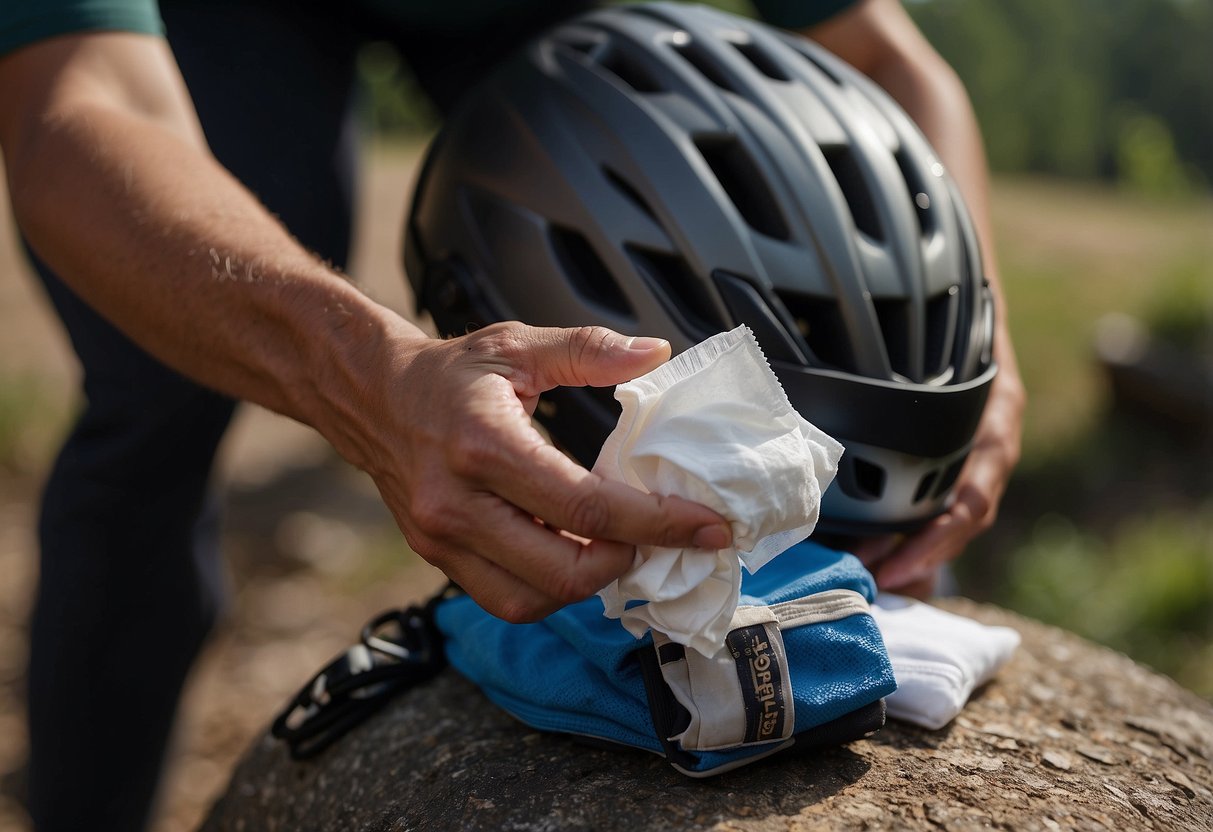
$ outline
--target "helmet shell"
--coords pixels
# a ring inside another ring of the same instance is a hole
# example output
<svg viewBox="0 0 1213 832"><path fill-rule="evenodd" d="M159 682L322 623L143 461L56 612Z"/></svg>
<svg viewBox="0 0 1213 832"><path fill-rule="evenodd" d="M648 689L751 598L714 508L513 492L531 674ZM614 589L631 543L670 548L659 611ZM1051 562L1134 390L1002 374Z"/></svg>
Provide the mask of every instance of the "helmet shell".
<svg viewBox="0 0 1213 832"><path fill-rule="evenodd" d="M406 268L419 304L448 335L501 319L541 326L602 325L624 333L665 337L678 352L717 332L747 323L799 412L848 447L837 479L823 499L821 529L864 534L911 527L943 511L969 448L996 370L992 357L993 306L972 224L955 185L921 133L893 101L859 72L804 38L709 8L671 2L594 10L542 35L468 95L431 145L418 179L405 241ZM616 421L619 407L605 390L565 388L546 394L536 414L557 441L588 466Z"/></svg>

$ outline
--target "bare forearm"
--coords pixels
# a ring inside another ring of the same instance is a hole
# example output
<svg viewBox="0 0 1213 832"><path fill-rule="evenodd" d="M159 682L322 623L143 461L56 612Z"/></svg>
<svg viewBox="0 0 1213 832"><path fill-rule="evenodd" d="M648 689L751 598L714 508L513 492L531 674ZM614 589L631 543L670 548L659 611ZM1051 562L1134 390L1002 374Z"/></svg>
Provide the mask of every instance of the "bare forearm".
<svg viewBox="0 0 1213 832"><path fill-rule="evenodd" d="M531 620L600 589L632 563L635 543L723 548L732 536L726 520L702 506L604 481L558 452L533 427L529 416L540 394L556 385L614 385L649 371L669 357L668 342L635 339L595 327L562 330L501 323L456 340L435 340L364 296L299 246L209 154L168 45L154 37L124 33L89 32L41 41L0 58L0 139L17 217L33 245L83 299L156 356L206 385L268 406L315 426L345 458L369 472L414 550L448 573L489 611L516 620Z"/></svg>
<svg viewBox="0 0 1213 832"><path fill-rule="evenodd" d="M302 249L270 215L199 146L160 124L100 106L76 108L43 124L34 141L22 142L7 167L18 221L38 253L90 304L151 353L189 376L223 392L257 402L316 426L329 436L341 420L330 411L354 400L362 381L355 377L365 370L387 330L408 326L376 305Z"/></svg>

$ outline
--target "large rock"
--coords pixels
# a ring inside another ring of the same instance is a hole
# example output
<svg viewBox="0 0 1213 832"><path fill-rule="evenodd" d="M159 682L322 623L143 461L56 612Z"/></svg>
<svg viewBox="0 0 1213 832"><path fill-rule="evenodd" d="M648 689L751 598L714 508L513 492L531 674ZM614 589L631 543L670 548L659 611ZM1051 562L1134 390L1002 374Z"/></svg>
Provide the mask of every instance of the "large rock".
<svg viewBox="0 0 1213 832"><path fill-rule="evenodd" d="M893 721L870 739L801 759L777 758L708 780L691 780L644 752L596 750L564 737L539 734L512 720L452 671L404 696L311 762L293 762L282 744L265 737L250 750L202 829L207 830L329 830L383 832L402 830L791 830L896 828L925 829L1213 829L1213 706L1125 657L1063 632L994 608L953 599L941 605L983 621L1014 626L1023 636L1023 644L995 681L979 691L961 716L942 731L926 731Z"/></svg>

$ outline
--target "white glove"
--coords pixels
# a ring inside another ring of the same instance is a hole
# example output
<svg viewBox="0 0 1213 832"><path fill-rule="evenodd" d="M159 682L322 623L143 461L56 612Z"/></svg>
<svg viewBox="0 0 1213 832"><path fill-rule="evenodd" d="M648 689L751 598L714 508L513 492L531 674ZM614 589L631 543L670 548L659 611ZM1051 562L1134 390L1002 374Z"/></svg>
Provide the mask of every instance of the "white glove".
<svg viewBox="0 0 1213 832"><path fill-rule="evenodd" d="M901 596L881 592L870 610L884 639L897 683L897 691L885 698L888 716L934 730L943 727L960 713L974 689L990 680L1010 657L1020 641L1019 633L1007 627L986 625Z"/></svg>

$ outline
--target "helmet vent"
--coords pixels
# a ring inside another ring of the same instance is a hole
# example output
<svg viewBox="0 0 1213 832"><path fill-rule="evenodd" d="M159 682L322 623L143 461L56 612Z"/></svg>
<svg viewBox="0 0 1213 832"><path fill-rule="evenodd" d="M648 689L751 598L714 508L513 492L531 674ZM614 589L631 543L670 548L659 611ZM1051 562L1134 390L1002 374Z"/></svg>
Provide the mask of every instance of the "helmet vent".
<svg viewBox="0 0 1213 832"><path fill-rule="evenodd" d="M876 241L883 241L884 237L876 209L876 205L860 168L849 147L842 145L831 145L820 148L830 167L848 205L855 227L860 231Z"/></svg>
<svg viewBox="0 0 1213 832"><path fill-rule="evenodd" d="M840 472L839 485L846 494L854 499L870 501L878 500L883 496L886 482L886 475L883 468L859 457L852 457L849 465L844 465Z"/></svg>
<svg viewBox="0 0 1213 832"><path fill-rule="evenodd" d="M685 260L678 256L627 245L626 250L640 276L649 284L667 313L687 332L697 336L714 334L729 328L712 302L704 281L699 279Z"/></svg>
<svg viewBox="0 0 1213 832"><path fill-rule="evenodd" d="M608 50L600 61L600 66L613 75L625 85L640 93L652 93L661 92L663 88L646 67L641 64L635 57L618 48Z"/></svg>
<svg viewBox="0 0 1213 832"><path fill-rule="evenodd" d="M649 204L631 184L609 166L603 165L601 169L607 180L631 203L660 226L660 222Z"/></svg>
<svg viewBox="0 0 1213 832"><path fill-rule="evenodd" d="M936 376L944 372L948 364L954 333L957 327L957 311L959 288L954 286L928 300L926 306L926 322L924 366L928 377Z"/></svg>
<svg viewBox="0 0 1213 832"><path fill-rule="evenodd" d="M764 176L742 144L736 138L711 135L696 137L695 142L697 148L745 223L754 231L779 240L787 240L789 236L788 228L766 183Z"/></svg>
<svg viewBox="0 0 1213 832"><path fill-rule="evenodd" d="M943 472L935 489L935 498L941 497L949 492L956 482L967 459L967 453L965 455L951 463Z"/></svg>
<svg viewBox="0 0 1213 832"><path fill-rule="evenodd" d="M772 361L784 361L803 366L806 362L803 348L773 305L749 280L722 270L715 270L712 276L732 316L732 324L744 323L750 327L767 358Z"/></svg>
<svg viewBox="0 0 1213 832"><path fill-rule="evenodd" d="M873 305L885 343L886 352L892 369L903 376L916 381L922 381L917 376L911 363L909 344L909 324L910 306L908 302L902 299L873 299Z"/></svg>
<svg viewBox="0 0 1213 832"><path fill-rule="evenodd" d="M559 45L584 55L592 57L605 46L605 39L601 37L584 30L577 29L557 34L556 41Z"/></svg>
<svg viewBox="0 0 1213 832"><path fill-rule="evenodd" d="M929 472L922 477L917 487L911 502L916 504L924 500L931 493L932 487L939 475L939 471L935 470Z"/></svg>
<svg viewBox="0 0 1213 832"><path fill-rule="evenodd" d="M692 40L682 43L674 43L674 49L692 66L711 83L724 90L737 93L735 86L715 61L700 44Z"/></svg>
<svg viewBox="0 0 1213 832"><path fill-rule="evenodd" d="M819 364L852 372L856 371L854 357L849 347L849 336L837 303L832 299L809 296L794 291L777 291L777 295L788 311L806 345Z"/></svg>
<svg viewBox="0 0 1213 832"><path fill-rule="evenodd" d="M615 386L602 387L587 386L582 389L585 395L595 403L604 413L608 414L609 419L612 424L617 421L622 409L621 403L614 398Z"/></svg>
<svg viewBox="0 0 1213 832"><path fill-rule="evenodd" d="M911 162L904 148L898 149L894 156L907 187L908 192L914 204L921 233L924 237L929 236L935 231L935 224L934 213L931 209L931 201L928 195L922 178L918 170Z"/></svg>
<svg viewBox="0 0 1213 832"><path fill-rule="evenodd" d="M741 55L747 59L758 71L770 79L786 82L791 80L785 71L771 57L765 50L752 41L733 42L733 45Z"/></svg>
<svg viewBox="0 0 1213 832"><path fill-rule="evenodd" d="M829 67L810 51L810 46L804 43L802 39L791 35L788 40L795 50L811 64L814 68L827 77L830 81L839 86L843 86L843 82L835 71Z"/></svg>
<svg viewBox="0 0 1213 832"><path fill-rule="evenodd" d="M587 302L622 316L633 317L633 310L626 297L606 266L585 237L573 230L558 226L550 226L548 232L550 243L557 260L574 291Z"/></svg>

